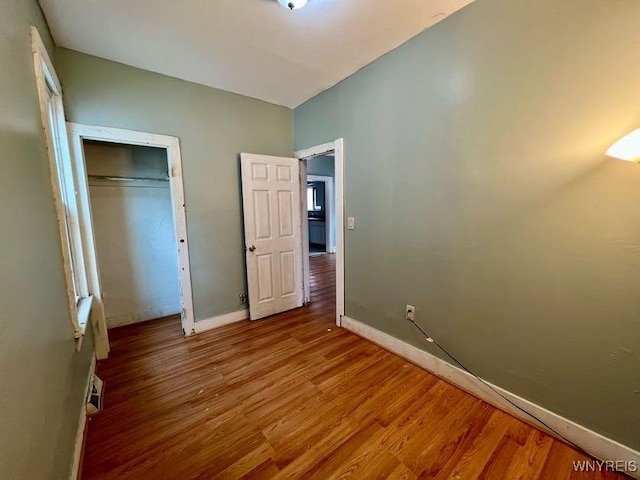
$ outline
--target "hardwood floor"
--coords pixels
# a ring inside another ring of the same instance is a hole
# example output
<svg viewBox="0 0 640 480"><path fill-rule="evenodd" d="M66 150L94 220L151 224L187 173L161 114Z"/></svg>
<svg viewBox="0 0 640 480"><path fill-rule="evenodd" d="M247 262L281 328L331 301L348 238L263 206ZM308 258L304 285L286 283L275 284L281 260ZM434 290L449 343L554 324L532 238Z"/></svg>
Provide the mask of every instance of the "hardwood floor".
<svg viewBox="0 0 640 480"><path fill-rule="evenodd" d="M574 473L572 461L587 459L580 453L373 344L335 326L335 256L311 257L312 305L256 322L241 322L189 338L182 338L179 319L169 318L110 330L112 357L99 364L99 374L105 381L105 411L90 418L82 479L180 479L297 478L412 479L416 478L493 479L523 479L626 478L613 473Z"/></svg>

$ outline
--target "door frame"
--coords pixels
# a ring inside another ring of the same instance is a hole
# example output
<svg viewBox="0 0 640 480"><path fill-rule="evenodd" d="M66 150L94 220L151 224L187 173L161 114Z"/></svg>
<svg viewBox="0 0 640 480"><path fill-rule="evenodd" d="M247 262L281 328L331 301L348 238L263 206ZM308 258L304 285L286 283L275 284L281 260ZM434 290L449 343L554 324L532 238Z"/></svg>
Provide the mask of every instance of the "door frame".
<svg viewBox="0 0 640 480"><path fill-rule="evenodd" d="M89 258L93 260L87 265L88 280L94 299L95 316L92 311L92 321L95 333L96 353L98 359L106 358L109 351L109 345L97 256L83 144L84 139L104 142L160 148L166 149L172 201L173 224L176 236L178 259L178 271L180 287L181 317L182 328L185 337L194 333L194 316L185 205L181 155L179 141L177 137L109 127L93 126L69 122L67 126L71 154L77 177L78 195L80 199L80 227L84 233L83 237L87 240L85 247L89 253Z"/></svg>
<svg viewBox="0 0 640 480"><path fill-rule="evenodd" d="M344 138L339 138L334 141L322 144L309 148L296 151L294 155L301 161L300 173L301 177L301 200L302 206L301 210L303 261L303 270L302 274L304 298L305 303L310 303L309 267L308 222L306 200L306 179L307 175L306 160L332 153L335 159L335 178L334 182L335 194L336 263L336 325L340 327L342 319L345 315L345 265L344 180Z"/></svg>
<svg viewBox="0 0 640 480"><path fill-rule="evenodd" d="M334 215L335 203L333 184L333 177L321 175L311 175L307 174L307 182L311 181L314 182L323 182L325 186L325 229L326 247L325 249L326 253L336 253L336 246L333 242L335 217L332 222L331 214ZM329 203L327 200L329 198Z"/></svg>

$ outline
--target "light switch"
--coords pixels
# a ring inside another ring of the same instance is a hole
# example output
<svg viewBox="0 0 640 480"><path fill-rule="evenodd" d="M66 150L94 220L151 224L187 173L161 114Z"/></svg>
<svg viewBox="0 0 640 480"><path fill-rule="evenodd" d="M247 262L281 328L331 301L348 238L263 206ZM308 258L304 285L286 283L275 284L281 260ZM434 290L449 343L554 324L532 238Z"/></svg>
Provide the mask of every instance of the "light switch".
<svg viewBox="0 0 640 480"><path fill-rule="evenodd" d="M355 228L355 217L348 217L348 230L354 230Z"/></svg>

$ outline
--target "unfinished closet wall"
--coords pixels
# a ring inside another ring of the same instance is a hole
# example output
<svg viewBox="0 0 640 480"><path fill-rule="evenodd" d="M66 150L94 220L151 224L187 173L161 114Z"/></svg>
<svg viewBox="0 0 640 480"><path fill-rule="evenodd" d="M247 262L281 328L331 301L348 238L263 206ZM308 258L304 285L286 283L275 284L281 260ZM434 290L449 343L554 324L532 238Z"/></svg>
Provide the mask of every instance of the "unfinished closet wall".
<svg viewBox="0 0 640 480"><path fill-rule="evenodd" d="M109 328L179 313L180 309L177 250L171 203L166 150L157 148L84 141L84 145L101 280L103 289L107 324Z"/></svg>

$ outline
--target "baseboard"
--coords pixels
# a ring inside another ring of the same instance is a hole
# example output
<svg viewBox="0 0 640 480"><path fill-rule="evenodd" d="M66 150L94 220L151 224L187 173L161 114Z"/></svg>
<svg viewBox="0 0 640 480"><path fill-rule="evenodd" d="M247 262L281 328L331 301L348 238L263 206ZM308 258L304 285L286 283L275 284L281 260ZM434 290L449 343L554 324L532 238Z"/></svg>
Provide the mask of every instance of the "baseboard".
<svg viewBox="0 0 640 480"><path fill-rule="evenodd" d="M150 308L146 310L130 314L106 317L106 321L108 329L132 324L139 323L164 317L177 314L182 310L180 304L175 304L158 307Z"/></svg>
<svg viewBox="0 0 640 480"><path fill-rule="evenodd" d="M199 333L224 326L233 323L249 319L249 313L247 309L241 310L202 320L196 321L194 327L195 332Z"/></svg>
<svg viewBox="0 0 640 480"><path fill-rule="evenodd" d="M77 480L80 476L80 469L82 456L84 445L87 422L86 404L87 396L96 368L96 358L94 354L91 362L88 376L85 388L83 391L84 394L81 406L76 437L70 475L70 480Z"/></svg>
<svg viewBox="0 0 640 480"><path fill-rule="evenodd" d="M361 322L345 316L342 320L342 327L388 350L504 411L558 438L558 434L549 431L546 427L519 410L472 375L453 365L427 352ZM493 388L525 410L533 414L573 443L600 460L636 462L629 464L640 466L640 452L602 435L499 387L489 383ZM640 471L626 473L640 480Z"/></svg>

